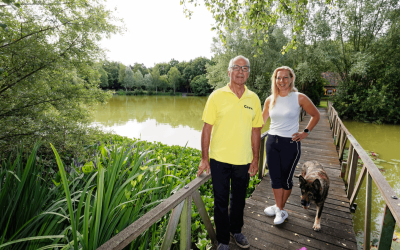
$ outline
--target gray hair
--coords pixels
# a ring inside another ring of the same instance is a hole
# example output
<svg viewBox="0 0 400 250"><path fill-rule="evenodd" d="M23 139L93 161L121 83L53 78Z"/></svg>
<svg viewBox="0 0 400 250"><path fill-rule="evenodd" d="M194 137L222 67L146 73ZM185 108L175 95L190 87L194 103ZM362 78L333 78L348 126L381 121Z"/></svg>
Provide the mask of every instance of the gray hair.
<svg viewBox="0 0 400 250"><path fill-rule="evenodd" d="M246 62L247 66L251 67L250 66L250 62L249 59L248 59L245 57L241 55L236 56L235 58L231 59L229 63L228 70L230 72L232 72L232 68L231 68L238 59L244 59ZM250 68L249 71L250 73Z"/></svg>

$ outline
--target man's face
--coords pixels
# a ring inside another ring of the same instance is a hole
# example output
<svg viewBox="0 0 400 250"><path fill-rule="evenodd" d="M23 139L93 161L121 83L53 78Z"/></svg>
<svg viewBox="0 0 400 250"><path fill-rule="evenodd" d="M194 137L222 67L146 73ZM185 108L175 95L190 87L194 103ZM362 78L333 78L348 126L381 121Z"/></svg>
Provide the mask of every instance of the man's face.
<svg viewBox="0 0 400 250"><path fill-rule="evenodd" d="M228 75L230 78L230 82L234 84L240 85L244 85L249 76L249 72L242 72L244 71L240 68L239 67L239 71L234 71L232 68L231 71L228 71ZM232 64L235 65L242 66L246 66L247 64L245 60L241 58L239 58Z"/></svg>

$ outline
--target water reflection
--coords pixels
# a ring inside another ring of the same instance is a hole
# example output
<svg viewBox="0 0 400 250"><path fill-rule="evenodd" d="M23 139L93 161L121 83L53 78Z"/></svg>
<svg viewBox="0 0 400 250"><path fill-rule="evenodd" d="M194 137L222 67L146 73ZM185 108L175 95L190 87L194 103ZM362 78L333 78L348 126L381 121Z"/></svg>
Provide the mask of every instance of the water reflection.
<svg viewBox="0 0 400 250"><path fill-rule="evenodd" d="M93 119L93 123L102 127L106 130L114 130L117 134L133 138L140 138L147 141L158 141L170 145L179 145L183 146L188 142L189 147L200 149L200 140L203 123L201 119L204 107L208 97L192 97L170 96L113 96L106 105L99 106L94 113ZM266 130L268 126L263 129Z"/></svg>

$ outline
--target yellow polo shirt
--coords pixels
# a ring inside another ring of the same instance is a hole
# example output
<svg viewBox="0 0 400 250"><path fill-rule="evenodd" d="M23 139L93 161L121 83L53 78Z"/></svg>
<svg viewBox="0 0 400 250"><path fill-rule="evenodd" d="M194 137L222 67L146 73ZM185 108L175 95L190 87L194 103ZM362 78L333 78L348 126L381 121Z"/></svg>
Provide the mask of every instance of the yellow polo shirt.
<svg viewBox="0 0 400 250"><path fill-rule="evenodd" d="M245 91L240 99L231 91L228 83L225 87L215 90L209 97L204 110L202 120L206 123L213 125L209 153L209 157L221 162L237 165L243 165L251 163L253 157L251 143L252 127L262 127L261 103L257 95L245 87Z"/></svg>

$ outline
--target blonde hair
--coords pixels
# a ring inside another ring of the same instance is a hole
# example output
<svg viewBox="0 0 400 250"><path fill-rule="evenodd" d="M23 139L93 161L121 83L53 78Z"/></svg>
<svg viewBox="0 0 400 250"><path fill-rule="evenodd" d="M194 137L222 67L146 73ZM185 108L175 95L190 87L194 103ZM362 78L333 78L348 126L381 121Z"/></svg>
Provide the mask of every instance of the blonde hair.
<svg viewBox="0 0 400 250"><path fill-rule="evenodd" d="M276 85L276 76L278 72L279 71L284 70L288 70L289 72L290 77L293 79L290 84L289 87L290 87L290 91L288 92L298 92L297 87L296 89L294 85L296 76L295 75L294 70L287 66L283 66L276 68L271 78L271 94L272 98L269 107L269 111L271 111L274 106L276 102L277 97L279 93L279 90L277 86Z"/></svg>

